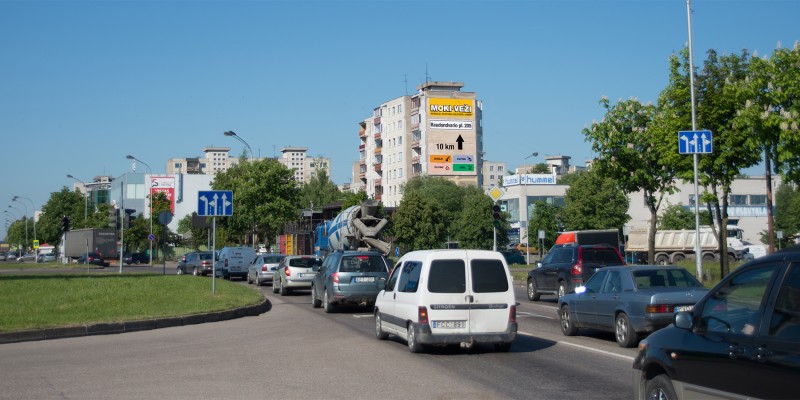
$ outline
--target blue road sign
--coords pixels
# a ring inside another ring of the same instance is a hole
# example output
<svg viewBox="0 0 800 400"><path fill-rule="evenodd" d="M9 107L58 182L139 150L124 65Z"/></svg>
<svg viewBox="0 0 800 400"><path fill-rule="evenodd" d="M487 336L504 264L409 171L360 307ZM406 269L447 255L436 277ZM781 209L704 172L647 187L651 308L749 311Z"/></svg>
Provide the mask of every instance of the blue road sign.
<svg viewBox="0 0 800 400"><path fill-rule="evenodd" d="M703 131L679 131L678 139L679 145L679 154L709 154L713 152L712 139L712 132L707 130Z"/></svg>
<svg viewBox="0 0 800 400"><path fill-rule="evenodd" d="M198 216L231 216L233 213L233 196L232 191L198 191L198 205L197 212Z"/></svg>

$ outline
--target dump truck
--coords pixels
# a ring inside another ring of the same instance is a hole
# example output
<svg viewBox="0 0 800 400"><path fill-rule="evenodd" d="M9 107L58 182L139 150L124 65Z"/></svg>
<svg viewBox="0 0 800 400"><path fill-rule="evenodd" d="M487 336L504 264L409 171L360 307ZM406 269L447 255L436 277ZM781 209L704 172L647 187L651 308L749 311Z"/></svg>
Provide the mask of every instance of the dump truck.
<svg viewBox="0 0 800 400"><path fill-rule="evenodd" d="M661 265L674 264L686 259L696 259L695 246L697 235L695 230L657 230L655 237L655 263ZM647 261L649 228L630 228L624 251L634 253L635 258L639 263ZM708 261L719 259L719 247L717 237L709 226L702 226L699 230L701 260ZM742 260L748 249L742 244L742 230L736 226L728 226L727 233L728 237L727 256L732 261Z"/></svg>
<svg viewBox="0 0 800 400"><path fill-rule="evenodd" d="M116 230L112 228L89 228L87 229L77 229L66 232L63 247L65 256L70 259L76 259L89 251L100 254L105 259L113 259L117 258Z"/></svg>

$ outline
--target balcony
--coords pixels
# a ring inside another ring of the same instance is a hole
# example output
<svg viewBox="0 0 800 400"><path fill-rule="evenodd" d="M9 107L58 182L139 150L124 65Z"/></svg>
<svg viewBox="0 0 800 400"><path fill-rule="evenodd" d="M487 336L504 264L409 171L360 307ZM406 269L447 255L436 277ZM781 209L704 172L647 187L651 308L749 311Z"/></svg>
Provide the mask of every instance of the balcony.
<svg viewBox="0 0 800 400"><path fill-rule="evenodd" d="M382 164L375 164L374 166L374 170L377 172L381 172L382 170Z"/></svg>
<svg viewBox="0 0 800 400"><path fill-rule="evenodd" d="M381 117L375 117L373 120L374 125L379 125L381 122Z"/></svg>
<svg viewBox="0 0 800 400"><path fill-rule="evenodd" d="M412 164L419 164L420 162L420 156L413 156L412 159Z"/></svg>
<svg viewBox="0 0 800 400"><path fill-rule="evenodd" d="M381 154L382 149L380 148L382 147L378 147L374 149L374 153L377 155Z"/></svg>
<svg viewBox="0 0 800 400"><path fill-rule="evenodd" d="M381 134L382 133L378 132L374 134L374 139L377 140L381 140Z"/></svg>
<svg viewBox="0 0 800 400"><path fill-rule="evenodd" d="M382 197L382 194L380 194L376 193L374 197L376 198L374 199L380 201Z"/></svg>
<svg viewBox="0 0 800 400"><path fill-rule="evenodd" d="M364 138L366 137L366 131L363 129L362 128L359 132L359 137Z"/></svg>
<svg viewBox="0 0 800 400"><path fill-rule="evenodd" d="M382 179L378 178L379 179L375 179L375 185L376 187L381 186L382 186Z"/></svg>
<svg viewBox="0 0 800 400"><path fill-rule="evenodd" d="M365 144L361 144L360 146L359 144L359 150L364 150L366 145Z"/></svg>

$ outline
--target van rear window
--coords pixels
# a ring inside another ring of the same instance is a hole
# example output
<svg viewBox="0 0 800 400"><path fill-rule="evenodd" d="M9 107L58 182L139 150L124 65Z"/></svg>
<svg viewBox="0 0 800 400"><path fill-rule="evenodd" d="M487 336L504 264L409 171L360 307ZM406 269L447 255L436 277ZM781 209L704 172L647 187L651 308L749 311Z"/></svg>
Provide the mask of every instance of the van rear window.
<svg viewBox="0 0 800 400"><path fill-rule="evenodd" d="M436 260L432 261L429 272L428 291L434 293L462 293L466 292L466 282L465 265L464 260Z"/></svg>
<svg viewBox="0 0 800 400"><path fill-rule="evenodd" d="M508 278L506 274L504 266L500 260L493 260L473 259L470 264L471 268L472 288L473 292L478 293L489 293L504 292L508 291Z"/></svg>

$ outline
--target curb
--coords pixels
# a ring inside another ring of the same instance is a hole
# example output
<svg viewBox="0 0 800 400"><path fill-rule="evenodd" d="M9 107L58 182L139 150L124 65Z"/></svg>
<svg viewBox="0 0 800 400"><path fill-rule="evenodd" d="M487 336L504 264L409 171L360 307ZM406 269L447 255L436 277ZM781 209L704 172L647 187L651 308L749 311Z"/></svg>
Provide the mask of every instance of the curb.
<svg viewBox="0 0 800 400"><path fill-rule="evenodd" d="M65 327L50 328L10 332L0 332L0 344L86 336L116 334L180 326L222 321L249 316L257 316L271 310L272 304L266 297L259 304L221 311L183 316L131 321L116 323L102 323Z"/></svg>

